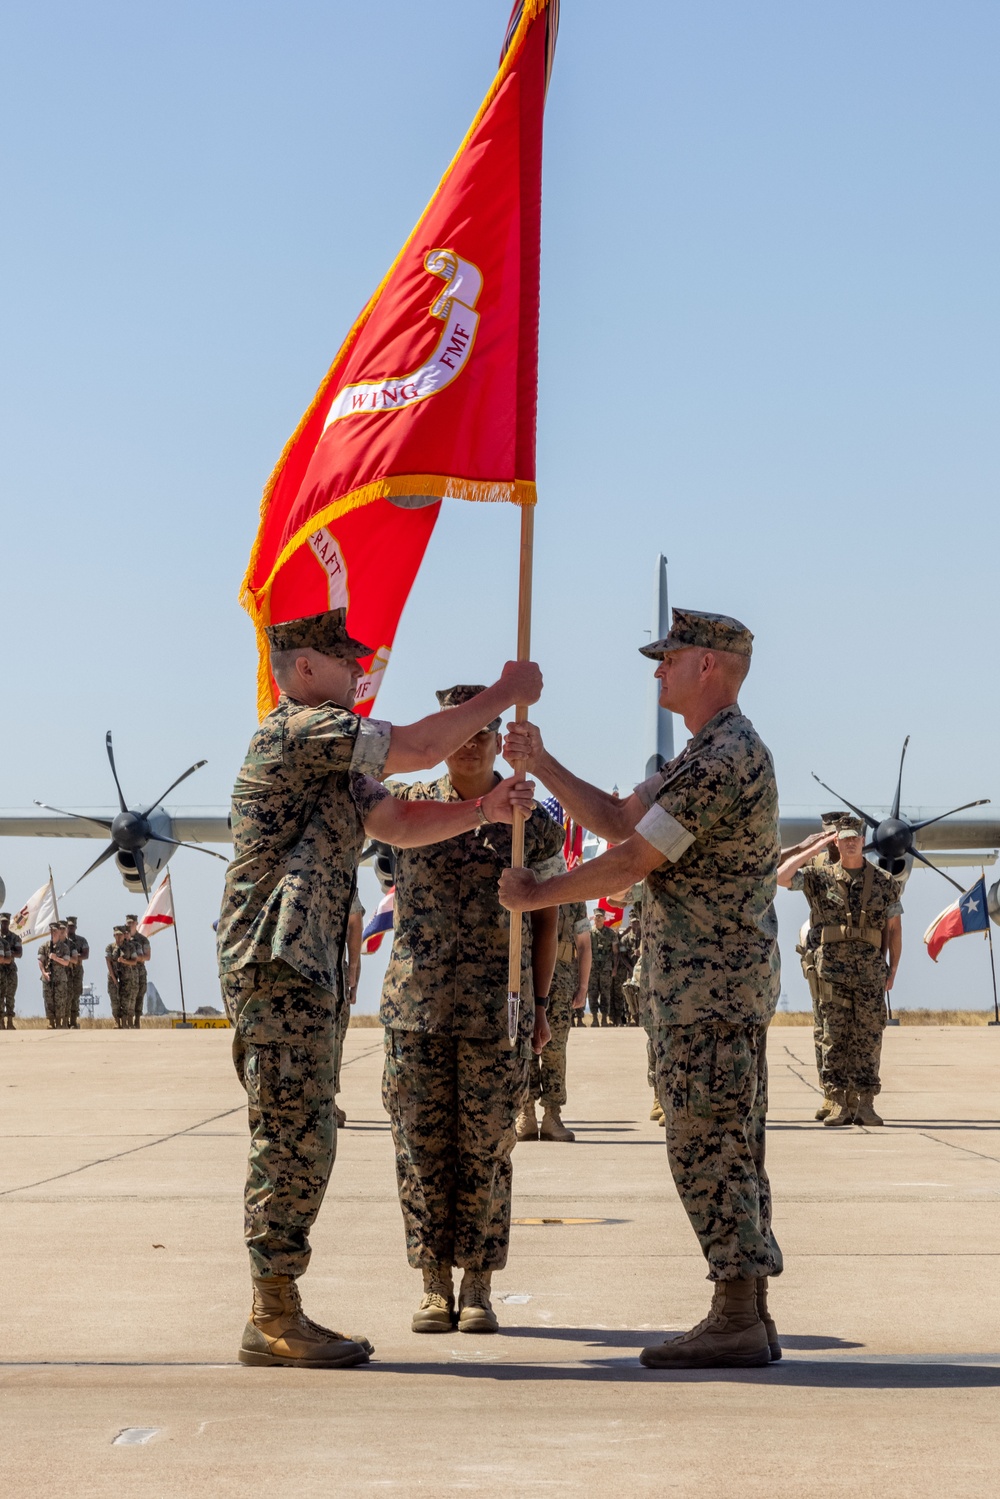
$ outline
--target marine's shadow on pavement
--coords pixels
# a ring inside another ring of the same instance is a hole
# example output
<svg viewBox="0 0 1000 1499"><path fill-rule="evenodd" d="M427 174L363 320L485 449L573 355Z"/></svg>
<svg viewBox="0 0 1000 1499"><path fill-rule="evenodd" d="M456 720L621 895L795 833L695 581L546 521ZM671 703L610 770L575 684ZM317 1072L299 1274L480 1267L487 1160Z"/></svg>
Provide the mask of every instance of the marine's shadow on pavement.
<svg viewBox="0 0 1000 1499"><path fill-rule="evenodd" d="M678 1372L647 1370L638 1365L634 1355L616 1360L599 1360L572 1366L502 1362L490 1363L487 1354L438 1363L375 1360L365 1372L426 1376L439 1376L496 1381L561 1382L633 1382L770 1384L783 1388L859 1389L864 1390L979 1389L1000 1388L1000 1368L940 1363L905 1363L877 1364L856 1362L842 1356L828 1362L789 1358L760 1369L714 1369Z"/></svg>

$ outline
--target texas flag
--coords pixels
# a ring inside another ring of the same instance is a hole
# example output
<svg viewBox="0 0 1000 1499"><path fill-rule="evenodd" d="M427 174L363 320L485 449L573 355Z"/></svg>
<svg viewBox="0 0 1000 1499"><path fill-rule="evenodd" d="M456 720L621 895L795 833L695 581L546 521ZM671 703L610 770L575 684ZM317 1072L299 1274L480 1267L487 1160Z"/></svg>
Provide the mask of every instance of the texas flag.
<svg viewBox="0 0 1000 1499"><path fill-rule="evenodd" d="M935 961L944 944L952 938L970 933L988 931L989 918L985 880L982 875L977 882L934 920L925 933L923 938L930 958Z"/></svg>

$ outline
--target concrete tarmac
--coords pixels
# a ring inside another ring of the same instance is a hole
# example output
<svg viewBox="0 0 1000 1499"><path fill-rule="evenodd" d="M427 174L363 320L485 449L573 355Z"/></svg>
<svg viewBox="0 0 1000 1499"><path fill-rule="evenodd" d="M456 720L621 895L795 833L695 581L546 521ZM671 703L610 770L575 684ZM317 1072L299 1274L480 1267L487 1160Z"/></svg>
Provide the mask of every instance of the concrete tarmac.
<svg viewBox="0 0 1000 1499"><path fill-rule="evenodd" d="M569 1122L576 1144L522 1143L515 1151L515 1217L510 1264L494 1278L499 1337L412 1335L421 1278L406 1265L389 1126L380 1104L381 1030L349 1031L341 1101L349 1116L302 1292L315 1319L369 1335L378 1353L371 1365L342 1373L243 1369L235 1357L250 1298L240 1212L246 1149L245 1109L223 1031L26 1031L0 1034L0 1164L4 1305L0 1384L0 1487L6 1496L145 1499L407 1495L737 1496L741 1499L961 1499L1000 1491L997 1420L1000 1361L997 1279L1000 1256L1000 1029L907 1027L886 1032L882 1129L827 1130L811 1120L817 1101L809 1028L772 1027L769 1166L786 1271L771 1293L786 1356L768 1369L677 1375L642 1371L637 1349L702 1318L710 1298L702 1258L669 1179L661 1129L649 1121L643 1034L632 1030L571 1033Z"/></svg>

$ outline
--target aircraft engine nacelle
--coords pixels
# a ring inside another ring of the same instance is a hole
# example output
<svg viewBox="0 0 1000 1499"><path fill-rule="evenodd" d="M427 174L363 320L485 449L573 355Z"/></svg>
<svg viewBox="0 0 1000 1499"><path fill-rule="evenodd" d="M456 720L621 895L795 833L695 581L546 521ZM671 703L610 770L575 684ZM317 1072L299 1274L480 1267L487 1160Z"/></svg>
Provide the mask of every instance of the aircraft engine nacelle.
<svg viewBox="0 0 1000 1499"><path fill-rule="evenodd" d="M153 884L165 868L174 851L173 844L158 841L157 834L167 839L173 836L170 816L159 809L149 815L147 821L153 836L141 847L148 888L152 891ZM115 863L121 875L125 887L130 893L143 896L144 892L133 854L120 848L115 856Z"/></svg>

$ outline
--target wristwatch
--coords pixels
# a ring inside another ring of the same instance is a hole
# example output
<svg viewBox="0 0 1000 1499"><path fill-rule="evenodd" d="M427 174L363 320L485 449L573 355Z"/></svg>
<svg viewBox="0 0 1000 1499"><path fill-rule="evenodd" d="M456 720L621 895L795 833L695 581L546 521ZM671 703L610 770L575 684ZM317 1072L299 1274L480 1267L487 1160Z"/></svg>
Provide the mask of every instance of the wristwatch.
<svg viewBox="0 0 1000 1499"><path fill-rule="evenodd" d="M547 1012L550 997L548 994L541 996L536 994L534 1000L534 1004L536 1008L541 1008Z"/></svg>
<svg viewBox="0 0 1000 1499"><path fill-rule="evenodd" d="M476 800L475 805L479 826L489 825L490 820L483 811L483 803L486 796L481 796Z"/></svg>

